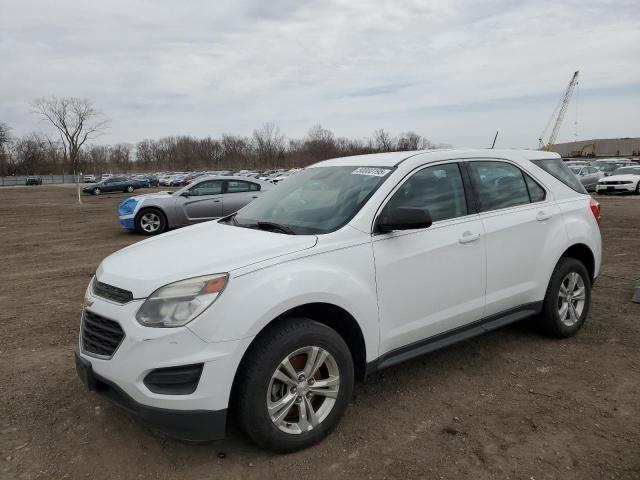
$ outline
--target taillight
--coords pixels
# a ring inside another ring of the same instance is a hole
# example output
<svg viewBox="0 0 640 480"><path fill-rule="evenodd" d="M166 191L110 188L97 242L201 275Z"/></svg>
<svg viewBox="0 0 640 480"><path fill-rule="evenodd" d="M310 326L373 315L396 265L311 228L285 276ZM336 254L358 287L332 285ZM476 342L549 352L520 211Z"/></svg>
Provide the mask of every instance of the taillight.
<svg viewBox="0 0 640 480"><path fill-rule="evenodd" d="M598 224L600 223L600 203L594 199L590 197L590 208Z"/></svg>

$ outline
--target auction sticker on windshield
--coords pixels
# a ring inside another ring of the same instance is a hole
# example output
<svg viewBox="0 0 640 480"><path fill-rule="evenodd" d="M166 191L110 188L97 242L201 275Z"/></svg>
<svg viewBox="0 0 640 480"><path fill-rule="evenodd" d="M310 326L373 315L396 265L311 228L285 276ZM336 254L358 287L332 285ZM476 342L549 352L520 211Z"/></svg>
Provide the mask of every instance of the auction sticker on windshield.
<svg viewBox="0 0 640 480"><path fill-rule="evenodd" d="M378 168L368 167L359 167L352 172L352 174L373 176L382 177L386 175L391 169Z"/></svg>

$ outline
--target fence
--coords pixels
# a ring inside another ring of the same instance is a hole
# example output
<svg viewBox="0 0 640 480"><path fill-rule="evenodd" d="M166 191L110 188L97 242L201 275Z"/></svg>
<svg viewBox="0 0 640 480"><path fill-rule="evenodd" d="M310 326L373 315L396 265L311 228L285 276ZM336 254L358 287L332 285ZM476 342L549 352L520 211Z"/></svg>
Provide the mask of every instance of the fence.
<svg viewBox="0 0 640 480"><path fill-rule="evenodd" d="M36 175L41 178L43 184L61 184L76 183L77 179L76 175ZM0 186L6 186L25 185L26 180L27 176L0 176Z"/></svg>

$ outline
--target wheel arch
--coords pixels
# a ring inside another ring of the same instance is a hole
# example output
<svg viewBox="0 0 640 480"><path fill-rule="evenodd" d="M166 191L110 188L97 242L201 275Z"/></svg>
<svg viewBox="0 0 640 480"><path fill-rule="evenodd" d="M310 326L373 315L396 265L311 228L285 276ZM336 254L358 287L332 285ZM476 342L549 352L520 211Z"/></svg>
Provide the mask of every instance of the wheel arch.
<svg viewBox="0 0 640 480"><path fill-rule="evenodd" d="M293 318L309 318L331 328L341 336L350 350L354 363L354 371L356 379L364 380L366 373L366 349L364 337L362 330L356 319L346 309L331 303L321 302L305 303L292 308L275 317L258 332L244 352L234 375L231 391L231 398L233 396L246 359L259 338L267 332L275 328ZM229 405L234 404L230 400Z"/></svg>
<svg viewBox="0 0 640 480"><path fill-rule="evenodd" d="M145 211L151 210L155 210L162 214L164 218L166 228L169 228L168 218L167 214L164 209L154 204L146 205L142 204L139 208L134 217L136 226L141 215L143 215Z"/></svg>
<svg viewBox="0 0 640 480"><path fill-rule="evenodd" d="M574 258L580 261L584 265L588 272L592 283L595 279L595 257L590 247L582 243L576 243L567 248L562 254L560 258L565 257Z"/></svg>

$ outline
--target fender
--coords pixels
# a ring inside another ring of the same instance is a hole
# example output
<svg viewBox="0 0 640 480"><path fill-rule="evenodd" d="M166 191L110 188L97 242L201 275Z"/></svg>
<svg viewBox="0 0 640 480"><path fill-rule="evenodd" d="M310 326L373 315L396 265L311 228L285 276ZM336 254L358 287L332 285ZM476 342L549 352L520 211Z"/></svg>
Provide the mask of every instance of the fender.
<svg viewBox="0 0 640 480"><path fill-rule="evenodd" d="M272 321L289 310L310 303L328 303L339 307L350 313L359 325L365 341L367 361L371 361L378 356L379 336L379 322L372 247L369 241L348 247L279 263L253 272L230 278L228 287L218 300L200 317L187 326L206 342L231 341L255 336Z"/></svg>

